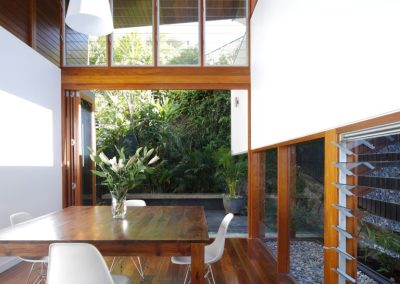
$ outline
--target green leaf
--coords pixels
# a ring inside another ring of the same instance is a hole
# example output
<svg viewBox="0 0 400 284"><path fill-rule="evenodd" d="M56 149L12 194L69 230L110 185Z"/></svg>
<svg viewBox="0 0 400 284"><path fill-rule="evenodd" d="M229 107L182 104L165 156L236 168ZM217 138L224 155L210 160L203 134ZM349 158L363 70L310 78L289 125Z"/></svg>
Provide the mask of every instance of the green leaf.
<svg viewBox="0 0 400 284"><path fill-rule="evenodd" d="M90 170L96 175L101 177L105 177L103 178L107 177L107 174L103 172L96 170Z"/></svg>

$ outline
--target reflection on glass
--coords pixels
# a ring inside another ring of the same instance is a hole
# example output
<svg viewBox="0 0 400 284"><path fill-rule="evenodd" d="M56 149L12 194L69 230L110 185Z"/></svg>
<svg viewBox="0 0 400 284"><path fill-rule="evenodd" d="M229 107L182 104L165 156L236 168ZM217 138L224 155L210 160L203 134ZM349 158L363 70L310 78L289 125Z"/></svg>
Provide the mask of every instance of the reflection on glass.
<svg viewBox="0 0 400 284"><path fill-rule="evenodd" d="M199 65L199 1L195 0L186 1L170 0L159 0L159 65Z"/></svg>
<svg viewBox="0 0 400 284"><path fill-rule="evenodd" d="M266 245L273 253L276 257L276 250L277 246L276 242L277 234L277 149L272 149L265 152L266 159L266 163L265 198L265 231Z"/></svg>
<svg viewBox="0 0 400 284"><path fill-rule="evenodd" d="M153 65L153 23L152 12L153 8L152 4L153 0L140 0L136 1L122 0L113 0L113 11L114 31L112 35L113 49L113 65L123 65L127 66L138 65Z"/></svg>
<svg viewBox="0 0 400 284"><path fill-rule="evenodd" d="M323 237L323 217L324 213L323 208L324 186L324 147L323 140L314 141L298 144L296 147L296 187L294 209L294 221L296 237Z"/></svg>
<svg viewBox="0 0 400 284"><path fill-rule="evenodd" d="M248 64L247 53L247 0L205 0L205 60L206 65L227 65L244 66Z"/></svg>
<svg viewBox="0 0 400 284"><path fill-rule="evenodd" d="M324 208L323 204L324 200L324 139L301 143L296 145L296 180L291 199L292 217L292 228L290 244L290 266L291 272L299 283L323 283L324 267L323 245L324 225Z"/></svg>
<svg viewBox="0 0 400 284"><path fill-rule="evenodd" d="M357 260L361 263L378 272L388 279L392 279L395 283L399 283L400 279L400 199L400 140L399 127L394 125L390 135L387 128L377 129L375 133L370 133L370 137L359 138L351 141L342 142L341 145L352 152L351 157L358 162L370 165L370 168L360 165L356 168L351 169L352 172L358 175L358 179L354 179L356 188L362 188L365 190L356 192L358 209L360 210L358 234L358 245ZM347 168L356 163L345 163ZM379 136L379 131L383 132Z"/></svg>

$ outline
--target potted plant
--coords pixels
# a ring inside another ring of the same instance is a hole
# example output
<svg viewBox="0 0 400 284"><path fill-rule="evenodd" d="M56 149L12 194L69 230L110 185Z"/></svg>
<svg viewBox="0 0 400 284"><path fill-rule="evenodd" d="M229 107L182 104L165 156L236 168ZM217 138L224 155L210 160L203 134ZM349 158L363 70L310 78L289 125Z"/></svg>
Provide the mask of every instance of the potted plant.
<svg viewBox="0 0 400 284"><path fill-rule="evenodd" d="M247 161L238 157L232 156L230 149L225 147L222 147L217 150L216 160L218 164L218 168L217 175L224 178L228 188L228 193L223 196L223 201L224 207L226 212L236 214L240 213L244 203L244 197L237 194L237 188L242 177L246 176L247 170Z"/></svg>
<svg viewBox="0 0 400 284"><path fill-rule="evenodd" d="M153 164L160 159L157 155L153 155L155 149L138 148L135 154L127 160L124 152L124 148L119 149L115 146L119 157L114 157L110 159L102 152L98 154L92 151L90 157L98 166L98 170L93 170L93 173L103 178L102 184L106 186L109 190L112 198L112 213L114 218L124 218L126 211L126 196L128 191L133 189L136 187L145 179L146 173L152 173L152 164Z"/></svg>

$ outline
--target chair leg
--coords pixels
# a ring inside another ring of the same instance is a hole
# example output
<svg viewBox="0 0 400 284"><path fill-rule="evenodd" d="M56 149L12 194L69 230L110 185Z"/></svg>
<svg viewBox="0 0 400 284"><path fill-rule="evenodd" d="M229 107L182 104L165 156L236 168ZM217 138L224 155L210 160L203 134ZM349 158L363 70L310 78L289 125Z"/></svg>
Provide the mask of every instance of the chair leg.
<svg viewBox="0 0 400 284"><path fill-rule="evenodd" d="M112 272L112 271L114 267L118 261L119 257L114 257L111 264L109 271Z"/></svg>
<svg viewBox="0 0 400 284"><path fill-rule="evenodd" d="M190 265L189 263L186 267L185 273L184 284L186 284L187 282L186 283L187 279L190 269ZM188 283L190 283L190 279L189 277L189 282Z"/></svg>
<svg viewBox="0 0 400 284"><path fill-rule="evenodd" d="M212 269L211 264L207 265L209 266L209 268L213 282L213 284L216 284L215 279L213 275L213 273Z"/></svg>
<svg viewBox="0 0 400 284"><path fill-rule="evenodd" d="M41 265L41 281L39 282L40 284L43 280L43 284L44 283L46 284L47 272L47 267L46 263L42 262Z"/></svg>
<svg viewBox="0 0 400 284"><path fill-rule="evenodd" d="M141 264L140 258L138 255L137 258L138 264L136 264L136 262L132 256L130 257L133 263L142 279L143 281L144 279L144 275L143 270Z"/></svg>
<svg viewBox="0 0 400 284"><path fill-rule="evenodd" d="M28 284L30 279L31 275L36 263L33 263L31 266L31 268L26 281L26 284Z"/></svg>

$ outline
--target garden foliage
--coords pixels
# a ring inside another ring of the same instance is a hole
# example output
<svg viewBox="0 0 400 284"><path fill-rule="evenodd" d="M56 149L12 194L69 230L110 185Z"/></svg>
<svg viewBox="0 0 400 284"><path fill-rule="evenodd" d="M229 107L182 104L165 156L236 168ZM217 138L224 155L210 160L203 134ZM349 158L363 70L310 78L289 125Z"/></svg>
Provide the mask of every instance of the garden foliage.
<svg viewBox="0 0 400 284"><path fill-rule="evenodd" d="M226 188L223 178L216 176L217 166L215 155L220 147L230 147L230 96L229 91L204 91L181 90L177 91L95 91L96 97L96 127L97 149L102 151L109 157L115 156L115 147L125 149L127 156L133 155L137 147L145 147L154 148L161 160L151 175L147 175L146 179L138 189L139 192L162 193L201 193L224 192Z"/></svg>

